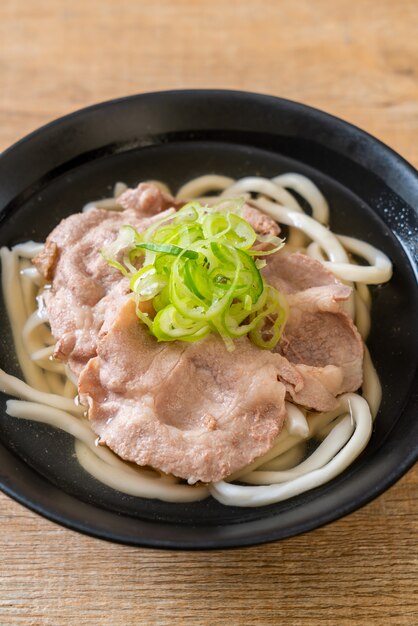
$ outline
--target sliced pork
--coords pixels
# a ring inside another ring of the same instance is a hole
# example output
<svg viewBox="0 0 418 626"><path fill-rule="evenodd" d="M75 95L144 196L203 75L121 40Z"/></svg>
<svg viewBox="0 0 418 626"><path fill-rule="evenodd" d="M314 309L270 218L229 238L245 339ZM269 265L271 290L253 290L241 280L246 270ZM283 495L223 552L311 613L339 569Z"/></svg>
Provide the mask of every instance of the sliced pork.
<svg viewBox="0 0 418 626"><path fill-rule="evenodd" d="M277 236L280 232L280 229L277 223L271 218L257 209L246 204L243 209L242 213L242 217L249 223L258 234L265 235L273 235Z"/></svg>
<svg viewBox="0 0 418 626"><path fill-rule="evenodd" d="M303 387L287 385L289 397L302 405L321 411L334 409L337 404L336 397L342 393L357 390L362 384L363 342L350 317L346 314L341 305L350 296L351 288L341 283L319 262L299 253L273 255L263 271L265 280L286 295L289 307L289 316L282 339L276 350L294 365L304 380Z"/></svg>
<svg viewBox="0 0 418 626"><path fill-rule="evenodd" d="M129 188L120 195L117 200L117 204L126 209L131 209L144 215L151 216L171 208L178 208L185 203L182 201L174 200L172 196L160 190L156 185L149 183L141 183L135 188Z"/></svg>
<svg viewBox="0 0 418 626"><path fill-rule="evenodd" d="M100 249L115 239L121 226L127 224L131 225L139 231L145 230L155 219L159 219L175 209L170 209L164 214L158 213L161 209L161 192L154 193L153 186L144 184L145 188L141 196L143 204L138 201L134 208L121 211L107 211L99 209L93 209L88 212L72 215L61 222L48 237L43 252L32 261L48 281L52 280L52 287L44 291L43 296L53 336L57 339L55 356L68 363L74 373L78 374L90 358L96 354L97 337L104 322L110 325L129 291L129 282L121 276L119 271L109 266L100 254ZM151 215L153 207L156 215ZM153 197L155 204L151 203Z"/></svg>
<svg viewBox="0 0 418 626"><path fill-rule="evenodd" d="M89 418L93 428L103 442L124 459L143 465L149 465L162 471L187 479L190 483L218 481L246 465L269 449L281 429L285 413L285 387L278 379L277 361L284 358L257 348L246 337L237 341L235 351L228 352L220 338L212 335L196 343L175 342L171 343L158 343L136 317L134 303L130 300L123 304L118 317L107 333L99 339L98 356L90 360L82 372L79 381L80 397L89 405Z"/></svg>

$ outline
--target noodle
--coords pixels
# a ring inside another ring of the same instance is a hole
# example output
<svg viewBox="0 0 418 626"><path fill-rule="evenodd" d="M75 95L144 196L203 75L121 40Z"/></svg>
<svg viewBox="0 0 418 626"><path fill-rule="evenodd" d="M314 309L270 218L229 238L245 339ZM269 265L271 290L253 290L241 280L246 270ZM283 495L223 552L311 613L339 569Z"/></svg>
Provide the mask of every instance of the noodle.
<svg viewBox="0 0 418 626"><path fill-rule="evenodd" d="M289 469L293 468L304 459L306 450L306 445L303 441L296 445L295 445L286 452L277 457L261 466L260 465L260 469L265 470L274 470L280 471Z"/></svg>
<svg viewBox="0 0 418 626"><path fill-rule="evenodd" d="M32 402L9 400L7 404L7 415L38 421L60 428L74 437L78 443L82 442L83 445L76 448L76 453L81 455L80 463L92 468L91 474L95 475L95 468L112 468L112 472L104 472L102 482L112 487L133 495L149 498L154 497L176 502L189 502L207 497L207 488L202 486L192 487L185 485L178 484L170 477L166 478L162 477L156 472L140 468L136 469L121 460L107 448L95 444L96 438L87 421L81 419L77 420L71 415L60 410ZM93 452L94 461L86 454L86 449Z"/></svg>
<svg viewBox="0 0 418 626"><path fill-rule="evenodd" d="M342 394L338 409L327 413L310 412L286 401L287 417L282 431L269 451L226 479L215 484L190 486L173 476L168 476L150 468L136 466L121 459L106 447L100 445L86 418L85 409L76 403L77 380L66 365L53 359L55 341L50 332L42 305L36 301L37 290L44 285L44 280L28 260L44 249L42 244L27 242L1 251L3 292L17 355L25 382L0 370L0 387L3 392L22 399L8 401L6 411L9 416L43 422L63 430L75 437L75 451L80 465L90 474L111 488L133 496L158 499L170 502L192 502L211 496L223 504L248 507L261 506L281 501L323 484L340 474L363 450L371 436L372 422L376 415L381 401L381 386L367 348L364 354L364 368L363 397L353 393ZM392 267L387 256L369 244L350 237L334 235L328 228L329 210L327 201L313 182L300 174L288 173L271 179L247 177L237 181L226 176L204 175L189 181L178 190L177 199L201 199L216 194L220 199L245 195L253 205L280 223L289 226L288 248L300 249L323 264L341 280L353 286L353 293L347 307L365 341L369 332L371 299L367 284L376 284L391 279ZM83 211L96 207L109 210L121 210L115 199L128 187L119 181L114 187L114 197L86 204ZM292 190L311 207L312 217L307 215ZM320 442L306 458L307 441ZM351 258L352 253L369 264L360 266ZM168 187L160 181L151 181L165 192L170 193Z"/></svg>
<svg viewBox="0 0 418 626"><path fill-rule="evenodd" d="M350 418L347 416L333 428L318 448L304 461L297 466L285 471L267 471L259 469L242 476L242 481L251 484L256 484L260 485L281 483L306 474L313 470L321 468L333 458L349 440L353 434L354 428Z"/></svg>
<svg viewBox="0 0 418 626"><path fill-rule="evenodd" d="M327 224L329 220L329 209L328 204L323 195L310 179L297 173L288 173L276 177L272 179L273 183L282 187L296 191L298 193L308 201L312 210L312 217L322 224Z"/></svg>
<svg viewBox="0 0 418 626"><path fill-rule="evenodd" d="M212 495L223 504L252 507L263 506L284 500L319 486L334 478L350 465L366 446L371 434L372 422L369 408L365 400L356 394L345 394L342 401L355 407L352 413L356 426L353 435L347 440L347 432L341 433L343 429L347 431L347 421L343 421L335 427L328 437L332 437L338 428L338 437L344 447L330 460L326 462L327 455L323 456L324 465L293 478L284 483L278 484L271 483L263 486L246 486L236 485L223 481L210 485L209 489ZM247 480L250 476L244 475ZM321 446L325 444L326 439Z"/></svg>

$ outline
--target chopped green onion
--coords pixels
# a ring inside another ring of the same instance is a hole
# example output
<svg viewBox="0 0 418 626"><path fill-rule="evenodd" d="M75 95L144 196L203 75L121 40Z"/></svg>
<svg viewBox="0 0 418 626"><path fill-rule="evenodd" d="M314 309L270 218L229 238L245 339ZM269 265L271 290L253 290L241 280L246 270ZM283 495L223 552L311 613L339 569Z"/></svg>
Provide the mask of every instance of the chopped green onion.
<svg viewBox="0 0 418 626"><path fill-rule="evenodd" d="M240 216L244 201L239 200L222 200L217 209L202 206L198 201L190 202L176 213L155 222L141 234L130 226L122 227L116 240L102 249L101 253L109 265L130 278L130 286L137 303L137 315L159 341L198 341L213 331L221 336L228 350L234 350L233 340L246 335L260 348L272 349L280 339L287 316L287 305L282 295L264 282L260 269L266 265L265 261L254 257L272 254L285 244L279 237L257 235L249 223ZM257 250L256 244L270 244L271 250ZM145 301L150 301L148 308L140 303Z"/></svg>
<svg viewBox="0 0 418 626"><path fill-rule="evenodd" d="M162 252L168 254L176 255L176 256L181 254L185 257L192 259L198 258L198 253L192 250L185 249L180 247L176 245L169 244L147 243L142 243L135 246L136 249L143 249L152 251L157 252Z"/></svg>

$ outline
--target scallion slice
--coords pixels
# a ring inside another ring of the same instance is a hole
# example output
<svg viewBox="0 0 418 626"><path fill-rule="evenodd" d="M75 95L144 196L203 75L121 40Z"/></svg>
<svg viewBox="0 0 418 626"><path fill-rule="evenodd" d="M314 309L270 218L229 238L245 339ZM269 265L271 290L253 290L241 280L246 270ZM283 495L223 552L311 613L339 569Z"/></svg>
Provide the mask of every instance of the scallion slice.
<svg viewBox="0 0 418 626"><path fill-rule="evenodd" d="M101 251L108 264L130 278L130 287L136 299L138 317L159 341L198 341L213 331L221 336L228 350L234 350L234 339L247 335L259 348L272 349L280 339L287 316L287 305L282 295L264 281L260 271L266 262L255 257L273 254L285 244L279 237L264 237L257 235L249 223L240 216L243 204L242 200L223 201L218 210L203 206L195 201L187 204L175 214L157 221L141 234L130 226L122 227L117 239ZM257 250L255 246L260 243L270 243L271 250ZM143 306L144 301L151 301L151 306Z"/></svg>

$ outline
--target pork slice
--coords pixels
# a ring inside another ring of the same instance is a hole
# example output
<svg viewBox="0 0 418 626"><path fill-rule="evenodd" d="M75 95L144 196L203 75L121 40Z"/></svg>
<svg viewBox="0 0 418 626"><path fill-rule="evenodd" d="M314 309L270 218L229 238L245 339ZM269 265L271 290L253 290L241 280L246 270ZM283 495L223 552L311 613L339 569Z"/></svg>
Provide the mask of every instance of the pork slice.
<svg viewBox="0 0 418 626"><path fill-rule="evenodd" d="M34 264L53 284L42 294L53 336L57 341L54 356L68 363L73 372L77 375L90 358L96 354L97 338L105 319L110 326L122 302L129 296L129 282L121 276L119 271L109 266L100 254L101 248L115 239L121 226L128 224L140 231L145 230L154 221L175 212L173 208L162 214L144 217L142 210L109 211L94 209L85 213L75 214L63 220L48 236L43 252L34 259Z"/></svg>
<svg viewBox="0 0 418 626"><path fill-rule="evenodd" d="M143 214L153 214L173 207L177 209L184 205L185 201L178 199L174 199L154 185L149 183L141 183L135 188L129 188L118 197L117 203L125 209L141 210ZM256 208L249 205L245 204L242 212L242 216L254 229L258 233L264 235L278 235L281 229L274 220ZM213 197L213 203L219 203L219 197ZM207 203L212 204L209 199Z"/></svg>
<svg viewBox="0 0 418 626"><path fill-rule="evenodd" d="M293 364L303 380L303 386L286 383L288 397L294 401L307 407L322 411L331 410L337 406L336 397L342 393L356 390L362 385L363 342L354 324L341 305L350 295L351 288L341 283L319 262L299 253L274 255L263 270L266 281L285 293L289 307L289 317L281 340L275 350Z"/></svg>
<svg viewBox="0 0 418 626"><path fill-rule="evenodd" d="M100 338L97 357L91 359L82 372L79 381L80 398L89 405L89 418L93 428L107 446L124 459L187 479L189 483L218 481L246 465L269 449L282 428L285 411L285 386L278 380L277 355L257 348L246 337L236 341L234 352L228 352L220 338L212 335L196 343L175 342L159 343L136 318L134 303L130 300L123 304L118 316L106 335Z"/></svg>
<svg viewBox="0 0 418 626"><path fill-rule="evenodd" d="M46 291L43 296L53 336L57 339L54 353L54 357L68 363L72 371L78 376L80 372L89 359L96 354L97 343L99 334L107 329L117 315L119 308L128 297L130 292L129 281L124 278L115 282L102 297L98 299L96 303L82 304L77 294L69 289L59 288L54 292Z"/></svg>
<svg viewBox="0 0 418 626"><path fill-rule="evenodd" d="M342 369L335 366L329 365L323 368L311 367L301 364L294 364L289 361L279 353L275 353L277 372L278 378L285 386L287 394L287 399L307 408L319 411L326 411L334 409L338 404L336 397L339 392L339 388L342 378Z"/></svg>
<svg viewBox="0 0 418 626"><path fill-rule="evenodd" d="M332 365L328 365L324 367L312 367L301 364L294 365L303 382L299 389L285 382L288 399L306 408L322 412L334 410L338 405L337 397L341 392L343 377L343 373L342 368Z"/></svg>
<svg viewBox="0 0 418 626"><path fill-rule="evenodd" d="M325 268L323 264L299 252L288 254L285 247L281 252L265 257L267 264L262 272L266 281L283 293L287 294L300 292L313 287L333 285L343 285L330 271ZM348 287L344 299L349 297L351 291Z"/></svg>
<svg viewBox="0 0 418 626"><path fill-rule="evenodd" d="M280 232L280 226L271 218L257 209L246 204L245 203L242 213L242 217L252 226L256 233L263 235L272 235L277 236Z"/></svg>
<svg viewBox="0 0 418 626"><path fill-rule="evenodd" d="M280 344L280 352L293 363L302 364L311 368L325 368L330 365L340 368L342 374L340 386L335 385L335 378L329 385L336 391L335 395L351 391L356 391L362 384L363 342L354 324L339 303L346 292L346 286L340 285L314 288L295 294L288 295L290 313L285 332L284 338Z"/></svg>
<svg viewBox="0 0 418 626"><path fill-rule="evenodd" d="M59 252L57 244L51 240L47 240L42 250L33 260L34 265L35 265L39 272L47 281L52 281L57 261L59 257Z"/></svg>
<svg viewBox="0 0 418 626"><path fill-rule="evenodd" d="M172 196L162 191L155 185L151 183L141 183L135 188L129 188L120 195L117 199L117 203L125 209L131 209L136 211L140 211L142 215L153 215L171 208L178 208L184 205L184 201L175 200Z"/></svg>

